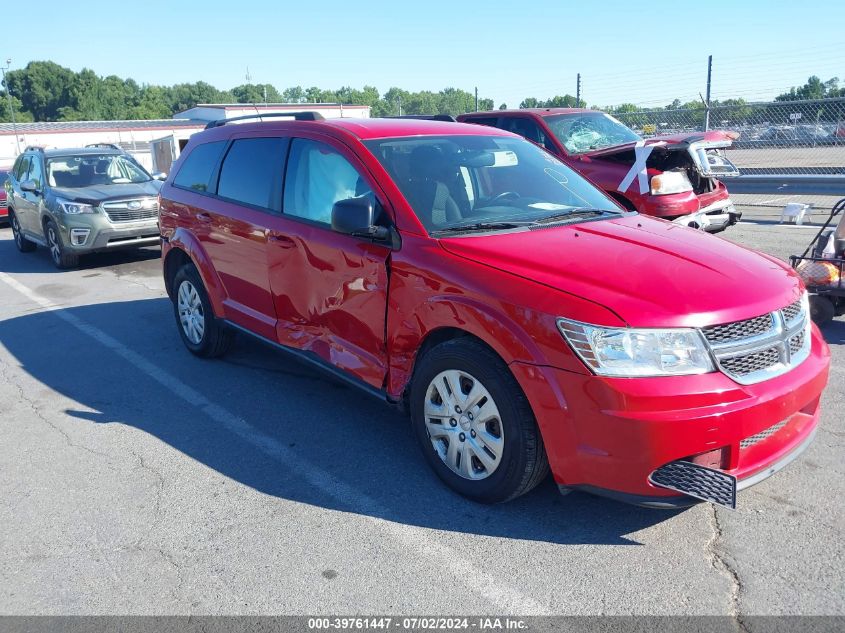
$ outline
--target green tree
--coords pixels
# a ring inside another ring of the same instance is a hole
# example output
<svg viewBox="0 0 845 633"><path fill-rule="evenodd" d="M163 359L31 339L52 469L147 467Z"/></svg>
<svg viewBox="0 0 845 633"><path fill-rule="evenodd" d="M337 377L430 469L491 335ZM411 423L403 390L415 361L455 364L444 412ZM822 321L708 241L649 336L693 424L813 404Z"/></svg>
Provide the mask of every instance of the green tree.
<svg viewBox="0 0 845 633"><path fill-rule="evenodd" d="M75 74L71 70L49 61L32 61L24 69L7 72L7 81L12 94L20 99L23 109L31 113L35 120L42 121L54 121L58 119L60 108L69 104L69 90Z"/></svg>
<svg viewBox="0 0 845 633"><path fill-rule="evenodd" d="M28 112L24 110L21 102L16 96L12 95L12 108L14 112L14 118L16 122L29 122L33 121L33 116ZM0 90L0 122L11 122L12 120L9 108L9 100L5 90Z"/></svg>

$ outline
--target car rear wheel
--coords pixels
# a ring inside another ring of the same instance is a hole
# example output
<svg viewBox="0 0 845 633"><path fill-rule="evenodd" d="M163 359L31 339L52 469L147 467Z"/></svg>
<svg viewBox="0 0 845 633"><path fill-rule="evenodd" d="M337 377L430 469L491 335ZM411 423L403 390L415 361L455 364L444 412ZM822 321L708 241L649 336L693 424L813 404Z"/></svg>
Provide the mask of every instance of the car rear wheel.
<svg viewBox="0 0 845 633"><path fill-rule="evenodd" d="M11 226L16 247L21 252L25 253L34 251L36 247L36 244L27 239L23 234L18 220L15 213L11 212L9 214L9 219Z"/></svg>
<svg viewBox="0 0 845 633"><path fill-rule="evenodd" d="M507 366L495 353L480 342L470 339L457 339L435 346L420 360L411 386L410 403L413 428L426 459L444 483L460 494L482 503L495 503L510 500L531 490L548 474L549 467L541 436L528 401Z"/></svg>
<svg viewBox="0 0 845 633"><path fill-rule="evenodd" d="M48 220L45 225L45 234L51 258L55 266L59 269L69 269L78 266L79 260L78 255L68 252L62 241L60 232L57 226L52 220Z"/></svg>
<svg viewBox="0 0 845 633"><path fill-rule="evenodd" d="M198 272L193 264L186 264L177 271L172 283L174 312L180 335L186 347L197 356L208 358L220 356L230 348L235 334L215 317L208 296Z"/></svg>
<svg viewBox="0 0 845 633"><path fill-rule="evenodd" d="M816 324L820 326L825 324L832 320L835 316L836 311L833 302L827 297L816 295L810 296L810 310L811 318Z"/></svg>

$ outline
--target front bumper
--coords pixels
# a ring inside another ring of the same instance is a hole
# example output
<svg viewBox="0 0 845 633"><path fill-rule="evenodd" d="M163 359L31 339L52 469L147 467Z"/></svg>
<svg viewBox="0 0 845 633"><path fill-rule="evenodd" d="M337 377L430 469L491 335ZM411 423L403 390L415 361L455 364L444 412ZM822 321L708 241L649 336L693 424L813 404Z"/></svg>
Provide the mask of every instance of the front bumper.
<svg viewBox="0 0 845 633"><path fill-rule="evenodd" d="M65 247L74 252L81 253L154 245L160 243L160 233L157 219L147 220L138 222L112 223L102 216L92 215L87 218L81 220L77 217L70 218L64 217L60 227ZM86 231L84 242L79 242L80 236Z"/></svg>
<svg viewBox="0 0 845 633"><path fill-rule="evenodd" d="M669 463L716 452L722 460L718 468L737 479L737 490L758 482L782 468L807 446L818 424L820 395L827 382L830 358L828 347L814 326L810 357L786 374L752 385L740 385L718 371L704 375L655 378L608 378L513 362L512 367L536 414L556 482L562 487L579 488L646 505L669 507L694 504L696 500L656 485L649 480L654 471ZM775 426L778 431L767 434Z"/></svg>
<svg viewBox="0 0 845 633"><path fill-rule="evenodd" d="M733 202L729 198L727 199L718 201L707 206L694 213L676 218L673 223L700 229L709 232L718 232L738 222L741 217L741 213L736 208Z"/></svg>

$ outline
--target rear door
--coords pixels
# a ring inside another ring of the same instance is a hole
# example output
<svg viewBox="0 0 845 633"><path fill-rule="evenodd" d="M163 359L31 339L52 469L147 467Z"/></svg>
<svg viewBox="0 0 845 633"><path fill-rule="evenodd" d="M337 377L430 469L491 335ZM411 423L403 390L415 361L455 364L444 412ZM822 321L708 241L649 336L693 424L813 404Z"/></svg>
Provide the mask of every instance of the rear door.
<svg viewBox="0 0 845 633"><path fill-rule="evenodd" d="M234 135L231 139L203 144L193 149L174 178L173 186L193 192L181 197L189 206L190 229L197 237L210 260L224 290L224 317L234 323L270 339L275 340L276 315L267 270L267 227L271 217L280 215L282 169L287 143L286 138L269 138L256 135Z"/></svg>
<svg viewBox="0 0 845 633"><path fill-rule="evenodd" d="M284 138L252 135L244 136L235 135L224 153L216 181L216 197L197 218L208 225L202 242L226 291L224 306L227 319L267 338L275 339L276 316L267 267L267 229L273 217L281 213L282 170L288 141Z"/></svg>
<svg viewBox="0 0 845 633"><path fill-rule="evenodd" d="M363 165L347 147L332 138L292 138L285 174L283 212L268 233L268 258L271 286L278 318L277 337L282 344L316 354L319 358L376 388L383 387L387 364L385 336L385 322L387 299L387 260L391 252L388 246L365 239L338 233L331 229L331 207L339 200L364 195L370 196L384 215L382 221L389 222L382 193L374 193L375 183Z"/></svg>

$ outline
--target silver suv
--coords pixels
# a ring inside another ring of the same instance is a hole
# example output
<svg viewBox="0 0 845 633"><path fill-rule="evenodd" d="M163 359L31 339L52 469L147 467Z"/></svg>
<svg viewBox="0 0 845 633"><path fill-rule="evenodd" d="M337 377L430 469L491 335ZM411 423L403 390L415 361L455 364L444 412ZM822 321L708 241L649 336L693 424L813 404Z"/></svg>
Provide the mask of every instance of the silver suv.
<svg viewBox="0 0 845 633"><path fill-rule="evenodd" d="M115 147L98 147L47 150L30 146L17 158L6 184L9 218L18 250L29 253L39 245L48 248L54 264L61 269L76 267L80 255L93 252L155 244L159 242L158 215L158 194L161 184L130 156Z"/></svg>

